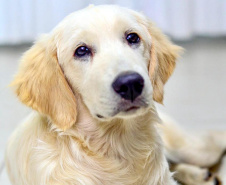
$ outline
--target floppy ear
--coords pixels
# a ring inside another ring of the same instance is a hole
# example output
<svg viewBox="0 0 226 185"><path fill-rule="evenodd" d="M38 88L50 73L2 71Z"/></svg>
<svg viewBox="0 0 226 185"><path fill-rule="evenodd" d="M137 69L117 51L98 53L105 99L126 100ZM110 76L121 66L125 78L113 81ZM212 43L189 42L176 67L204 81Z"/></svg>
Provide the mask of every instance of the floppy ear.
<svg viewBox="0 0 226 185"><path fill-rule="evenodd" d="M164 89L164 85L167 81L173 72L176 64L176 59L177 59L179 55L183 50L182 48L173 44L161 31L161 30L156 27L147 17L140 13L134 12L136 11L128 10L136 17L137 21L147 29L149 39L151 40L150 53L150 58L148 70L149 70L149 74L153 87L153 98L156 102L161 103L163 102Z"/></svg>
<svg viewBox="0 0 226 185"><path fill-rule="evenodd" d="M41 39L25 53L22 58L20 67L19 71L11 85L15 87L15 91L19 99L26 105L46 115L51 119L53 123L57 125L60 129L65 130L70 127L75 123L77 115L76 106L76 100L74 95L58 63L57 56L56 46L53 40L47 36Z"/></svg>
<svg viewBox="0 0 226 185"><path fill-rule="evenodd" d="M148 26L147 24L148 31L151 36L151 41L152 39L151 46L150 55L149 70L149 74L153 87L153 99L158 102L161 103L163 102L164 89L164 85L167 81L173 72L176 64L176 59L178 58L179 54L183 49L182 48L171 43L171 41L157 28L150 22L148 20Z"/></svg>

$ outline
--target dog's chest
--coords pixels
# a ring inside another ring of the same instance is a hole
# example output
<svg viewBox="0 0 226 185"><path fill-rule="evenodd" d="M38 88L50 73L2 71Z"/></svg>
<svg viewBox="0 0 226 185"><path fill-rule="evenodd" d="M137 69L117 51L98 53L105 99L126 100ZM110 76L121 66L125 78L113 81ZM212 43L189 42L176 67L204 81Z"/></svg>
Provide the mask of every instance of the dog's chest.
<svg viewBox="0 0 226 185"><path fill-rule="evenodd" d="M73 170L69 173L74 175L68 178L70 179L73 178L75 182L79 181L85 184L111 185L114 184L121 185L119 184L126 185L138 185L152 184L150 179L152 171L150 168L157 164L152 164L157 161L153 157L157 155L153 151L149 151L149 153L145 153L145 155L143 151L134 151L134 153L127 153L125 152L123 156L119 154L113 157L111 156L116 154L114 154L109 151L108 156L104 156L91 153L81 153L76 158L74 157L69 160L65 158L64 165L64 170L67 168ZM61 171L61 173L65 173L64 176L69 175L64 172L66 171ZM81 147L79 151L81 152Z"/></svg>
<svg viewBox="0 0 226 185"><path fill-rule="evenodd" d="M128 138L128 136L122 137L116 137L117 139L111 138L111 141L98 140L92 139L88 142L90 145L95 146L95 150L90 150L89 146L85 143L82 143L75 140L71 140L68 150L69 152L63 163L64 167L64 171L60 173L64 173L66 168L73 170L69 173L74 175L72 177L68 177L69 179L73 178L78 184L77 180L86 184L101 184L105 185L116 184L121 184L125 185L129 184L140 185L151 184L156 185L157 183L152 182L151 175L154 169L154 173L158 172L161 161L162 154L160 140L159 142L158 137L146 133L143 135L133 135L133 137ZM68 173L65 173L64 176L68 176Z"/></svg>
<svg viewBox="0 0 226 185"><path fill-rule="evenodd" d="M96 150L90 150L88 144L80 142L80 140L69 136L59 136L55 133L43 134L43 137L35 133L29 134L29 142L33 144L26 145L27 137L22 136L18 143L14 149L14 153L18 153L19 159L19 164L16 168L29 170L22 173L24 178L30 177L33 174L37 174L37 184L41 184L45 185L49 184L80 185L82 184L91 185L170 185L161 183L160 180L165 178L163 172L167 172L168 166L164 162L163 154L161 145L161 141L157 135L150 131L150 135L146 134L142 135L132 135L127 141L125 138L120 138L121 140L111 138L111 143L107 139L103 142L92 140ZM25 155L22 151L20 146L27 146ZM32 184L33 179L27 179L26 184ZM127 142L121 142L123 139ZM42 133L46 133L43 129Z"/></svg>

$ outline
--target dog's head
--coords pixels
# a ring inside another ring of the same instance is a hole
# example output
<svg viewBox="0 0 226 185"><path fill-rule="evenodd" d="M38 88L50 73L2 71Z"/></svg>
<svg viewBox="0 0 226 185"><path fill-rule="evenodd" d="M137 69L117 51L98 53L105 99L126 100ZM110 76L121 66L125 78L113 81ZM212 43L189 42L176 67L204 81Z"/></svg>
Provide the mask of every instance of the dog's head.
<svg viewBox="0 0 226 185"><path fill-rule="evenodd" d="M77 114L77 102L76 95L81 97L93 117L100 120L112 119L116 117L129 117L140 114L146 110L153 104L153 100L162 103L163 97L163 87L175 68L175 61L181 48L172 44L145 16L131 10L114 6L98 6L96 7L90 7L72 14L67 17L49 34L44 36L35 43L33 47L24 54L19 72L12 83L16 88L16 92L19 98L22 102L43 114L48 115L53 122L61 129L66 129L73 125L76 121Z"/></svg>

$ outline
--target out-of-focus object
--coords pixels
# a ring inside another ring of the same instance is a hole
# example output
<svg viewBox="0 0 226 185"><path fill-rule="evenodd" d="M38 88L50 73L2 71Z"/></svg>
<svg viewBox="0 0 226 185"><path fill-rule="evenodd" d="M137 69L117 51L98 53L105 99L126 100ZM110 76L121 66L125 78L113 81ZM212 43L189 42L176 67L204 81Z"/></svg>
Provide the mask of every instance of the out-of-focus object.
<svg viewBox="0 0 226 185"><path fill-rule="evenodd" d="M118 0L77 0L79 1L69 0L62 1L60 0L41 0L37 1L33 0L24 0L14 1L2 0L0 3L0 44L11 44L29 42L33 41L40 33L48 32L69 13L87 6L91 3L94 4L116 4L134 9L143 12L147 15L167 34L174 38L174 39L183 40L189 39L195 35L210 36L226 36L226 1L222 0L164 0L142 0L138 1L134 0L126 0L122 1Z"/></svg>

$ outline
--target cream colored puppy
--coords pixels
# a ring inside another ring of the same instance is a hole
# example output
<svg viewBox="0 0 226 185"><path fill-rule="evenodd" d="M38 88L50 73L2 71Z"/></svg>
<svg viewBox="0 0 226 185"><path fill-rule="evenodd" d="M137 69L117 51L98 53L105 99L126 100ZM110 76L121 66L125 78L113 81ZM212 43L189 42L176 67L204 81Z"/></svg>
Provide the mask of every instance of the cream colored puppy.
<svg viewBox="0 0 226 185"><path fill-rule="evenodd" d="M24 54L19 71L12 84L18 97L23 103L37 111L28 117L20 127L11 135L6 154L7 168L12 184L17 185L112 185L175 185L176 183L172 178L163 150L163 145L156 126L159 119L154 107L153 100L161 103L163 99L163 87L175 68L175 61L181 48L172 44L146 17L131 10L114 6L97 6L87 8L69 15L49 34L44 36L36 42L32 48Z"/></svg>

